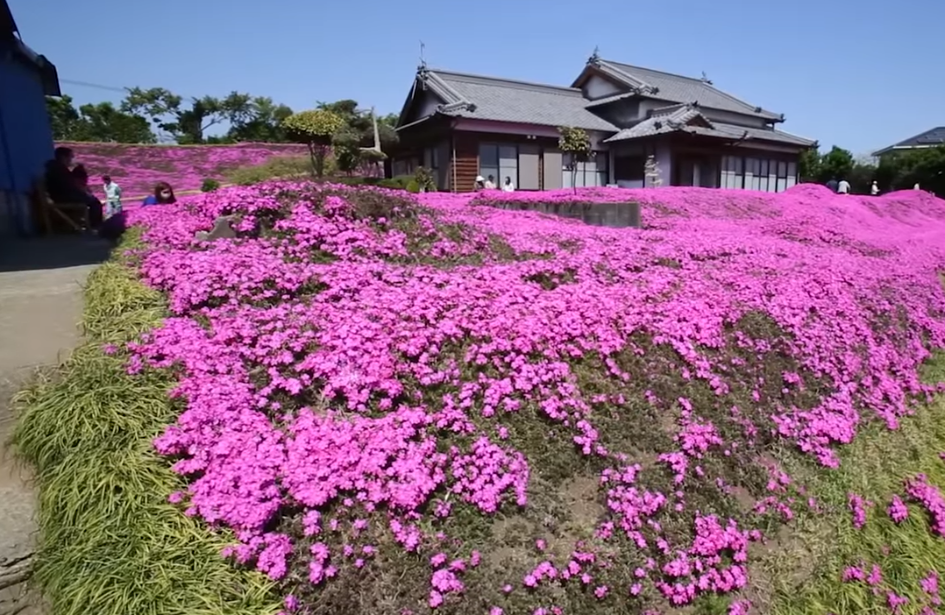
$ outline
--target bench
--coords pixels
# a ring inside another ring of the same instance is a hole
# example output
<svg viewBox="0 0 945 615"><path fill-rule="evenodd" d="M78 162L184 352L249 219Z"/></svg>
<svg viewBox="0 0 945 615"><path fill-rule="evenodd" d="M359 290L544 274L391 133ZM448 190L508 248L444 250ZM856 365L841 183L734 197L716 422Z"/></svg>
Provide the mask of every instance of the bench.
<svg viewBox="0 0 945 615"><path fill-rule="evenodd" d="M53 219L64 222L68 227L80 233L86 231L89 227L89 216L87 203L57 203L52 200L47 191L44 179L39 179L34 182L33 196L35 211L38 213L43 225L43 232L48 235L53 233Z"/></svg>

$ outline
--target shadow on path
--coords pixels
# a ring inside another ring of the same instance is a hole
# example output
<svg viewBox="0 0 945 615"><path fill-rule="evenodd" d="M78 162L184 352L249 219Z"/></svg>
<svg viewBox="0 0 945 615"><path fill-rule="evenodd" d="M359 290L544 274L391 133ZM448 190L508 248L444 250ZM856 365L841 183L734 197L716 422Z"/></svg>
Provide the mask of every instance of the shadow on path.
<svg viewBox="0 0 945 615"><path fill-rule="evenodd" d="M0 272L33 271L66 268L87 265L97 265L107 260L113 245L111 242L93 237L77 236L57 236L48 238L34 238L26 239L0 238Z"/></svg>

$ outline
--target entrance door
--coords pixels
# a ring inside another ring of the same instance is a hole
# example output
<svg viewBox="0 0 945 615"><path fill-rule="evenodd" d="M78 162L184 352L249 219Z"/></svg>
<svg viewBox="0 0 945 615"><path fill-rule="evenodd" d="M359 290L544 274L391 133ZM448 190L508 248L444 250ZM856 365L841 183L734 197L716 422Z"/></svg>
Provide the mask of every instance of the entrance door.
<svg viewBox="0 0 945 615"><path fill-rule="evenodd" d="M546 190L558 189L562 188L562 152L557 149L548 148L544 150L543 157L543 189Z"/></svg>
<svg viewBox="0 0 945 615"><path fill-rule="evenodd" d="M540 147L534 144L521 144L518 149L518 189L527 190L537 190L540 188L539 175L539 169Z"/></svg>

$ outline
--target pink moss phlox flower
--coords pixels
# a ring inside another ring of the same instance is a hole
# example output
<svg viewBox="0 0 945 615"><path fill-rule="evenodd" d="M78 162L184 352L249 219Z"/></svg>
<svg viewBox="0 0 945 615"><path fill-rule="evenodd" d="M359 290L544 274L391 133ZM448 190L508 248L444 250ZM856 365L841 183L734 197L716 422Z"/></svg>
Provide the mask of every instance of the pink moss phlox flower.
<svg viewBox="0 0 945 615"><path fill-rule="evenodd" d="M888 507L887 511L889 516L895 523L899 524L907 518L909 513L906 505L898 495L894 495Z"/></svg>

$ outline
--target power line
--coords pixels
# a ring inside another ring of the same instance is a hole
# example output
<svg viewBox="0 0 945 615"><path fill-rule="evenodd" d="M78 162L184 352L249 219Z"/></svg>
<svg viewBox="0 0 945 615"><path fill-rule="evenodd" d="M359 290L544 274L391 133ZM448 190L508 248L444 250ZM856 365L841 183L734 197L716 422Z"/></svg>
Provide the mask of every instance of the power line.
<svg viewBox="0 0 945 615"><path fill-rule="evenodd" d="M58 80L62 83L91 88L122 93L127 93L127 89L82 81L65 79Z"/></svg>

